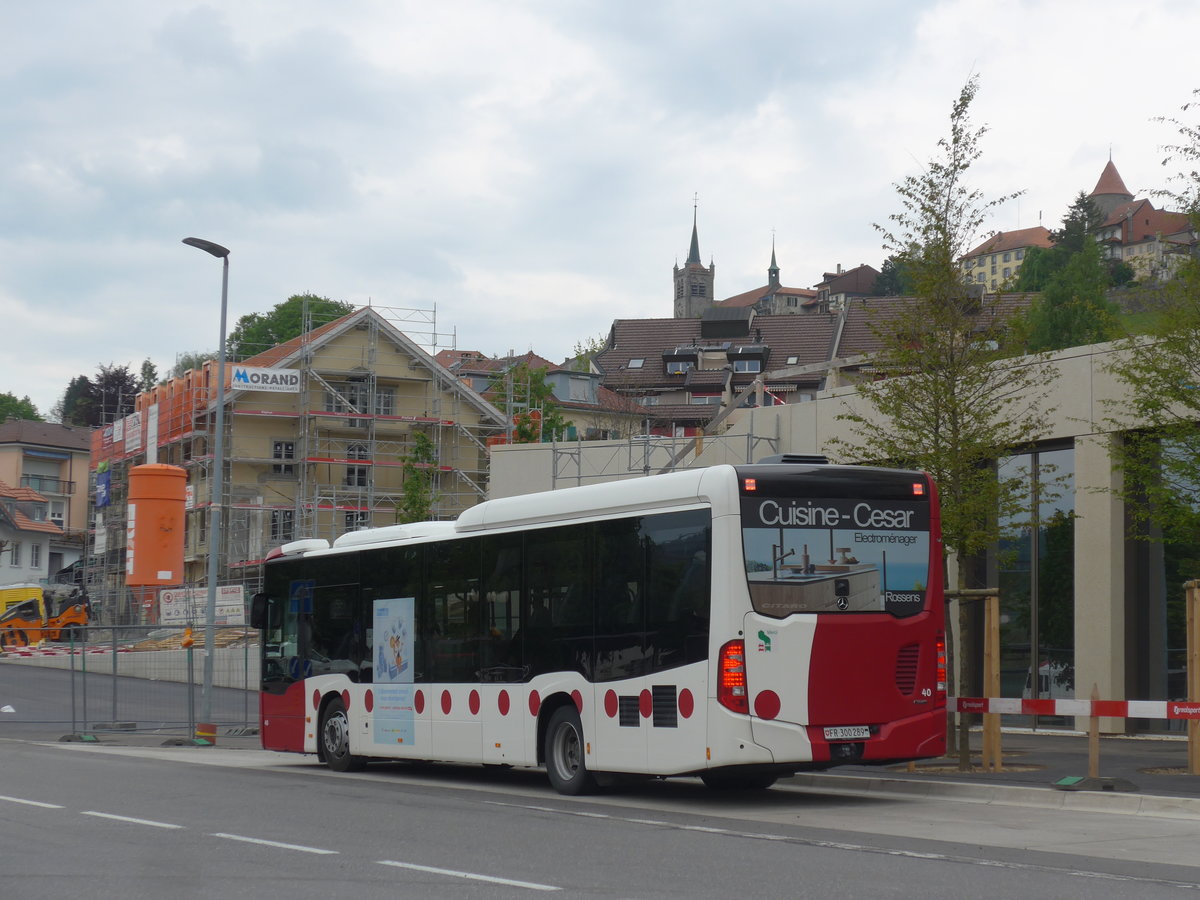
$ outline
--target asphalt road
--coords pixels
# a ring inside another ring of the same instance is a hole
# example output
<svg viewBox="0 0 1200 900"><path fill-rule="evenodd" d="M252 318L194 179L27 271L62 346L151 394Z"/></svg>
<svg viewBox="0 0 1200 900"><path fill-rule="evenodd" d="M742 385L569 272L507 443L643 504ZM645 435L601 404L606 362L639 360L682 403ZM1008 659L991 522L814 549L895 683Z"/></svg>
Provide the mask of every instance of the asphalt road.
<svg viewBox="0 0 1200 900"><path fill-rule="evenodd" d="M247 749L90 746L0 739L0 897L17 900L73 896L136 898L527 897L545 894L594 898L863 897L1033 897L1080 898L1174 897L1200 891L1200 860L1195 859L1200 818L1132 816L913 796L877 796L809 787L780 786L754 795L714 794L694 780L643 783L585 799L555 795L540 772L382 763L354 776L332 774L308 758Z"/></svg>

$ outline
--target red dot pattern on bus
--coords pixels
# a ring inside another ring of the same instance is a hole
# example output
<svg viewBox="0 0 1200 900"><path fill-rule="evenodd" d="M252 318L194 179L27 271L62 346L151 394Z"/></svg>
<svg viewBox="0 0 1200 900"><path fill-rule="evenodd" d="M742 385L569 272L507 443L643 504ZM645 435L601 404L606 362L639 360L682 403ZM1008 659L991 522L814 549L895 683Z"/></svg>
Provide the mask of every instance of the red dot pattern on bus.
<svg viewBox="0 0 1200 900"><path fill-rule="evenodd" d="M321 694L319 690L314 690L312 697L312 705L314 709L318 709L320 705Z"/></svg>
<svg viewBox="0 0 1200 900"><path fill-rule="evenodd" d="M425 704L425 699L423 691L419 690L415 693L414 703L414 707L417 714L421 714L424 712Z"/></svg>
<svg viewBox="0 0 1200 900"><path fill-rule="evenodd" d="M571 692L572 699L576 707L577 711L582 712L583 710L583 698L581 692L577 689Z"/></svg>
<svg viewBox="0 0 1200 900"><path fill-rule="evenodd" d="M777 717L781 708L781 701L779 696L773 691L767 690L756 695L754 702L755 715L763 719L771 720Z"/></svg>
<svg viewBox="0 0 1200 900"><path fill-rule="evenodd" d="M349 712L350 706L350 694L348 690L343 690L341 694L341 698L343 703L344 708Z"/></svg>
<svg viewBox="0 0 1200 900"><path fill-rule="evenodd" d="M643 718L648 718L652 715L653 709L653 701L651 691L644 689L639 696L639 709L640 713Z"/></svg>
<svg viewBox="0 0 1200 900"><path fill-rule="evenodd" d="M606 714L609 718L613 718L617 716L619 709L619 705L618 696L615 691L610 689L606 693L604 700L604 709Z"/></svg>
<svg viewBox="0 0 1200 900"><path fill-rule="evenodd" d="M452 698L449 690L443 690L441 697L441 707L443 714L449 715L452 708Z"/></svg>
<svg viewBox="0 0 1200 900"><path fill-rule="evenodd" d="M528 702L530 713L535 716L537 715L540 709L541 701L537 691L531 691L530 693Z"/></svg>
<svg viewBox="0 0 1200 900"><path fill-rule="evenodd" d="M507 690L501 690L498 696L497 701L498 710L502 716L507 716L510 710L510 697Z"/></svg>
<svg viewBox="0 0 1200 900"><path fill-rule="evenodd" d="M365 694L364 703L366 712L370 713L373 712L374 702L373 690L367 690Z"/></svg>
<svg viewBox="0 0 1200 900"><path fill-rule="evenodd" d="M478 715L480 708L480 693L476 690L471 690L468 700L469 711L473 715Z"/></svg>
<svg viewBox="0 0 1200 900"><path fill-rule="evenodd" d="M681 716L686 719L690 718L694 711L694 697L689 689L684 688L679 694L678 699L678 707Z"/></svg>

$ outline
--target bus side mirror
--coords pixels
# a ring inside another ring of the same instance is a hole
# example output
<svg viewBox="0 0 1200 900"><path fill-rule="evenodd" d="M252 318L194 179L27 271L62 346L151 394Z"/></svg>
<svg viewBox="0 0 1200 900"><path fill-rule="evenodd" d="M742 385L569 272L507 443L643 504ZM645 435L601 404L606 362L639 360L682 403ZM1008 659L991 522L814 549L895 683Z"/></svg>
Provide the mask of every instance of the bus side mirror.
<svg viewBox="0 0 1200 900"><path fill-rule="evenodd" d="M261 592L252 596L251 600L250 619L250 623L252 627L260 630L266 629L268 625L270 599L268 594Z"/></svg>

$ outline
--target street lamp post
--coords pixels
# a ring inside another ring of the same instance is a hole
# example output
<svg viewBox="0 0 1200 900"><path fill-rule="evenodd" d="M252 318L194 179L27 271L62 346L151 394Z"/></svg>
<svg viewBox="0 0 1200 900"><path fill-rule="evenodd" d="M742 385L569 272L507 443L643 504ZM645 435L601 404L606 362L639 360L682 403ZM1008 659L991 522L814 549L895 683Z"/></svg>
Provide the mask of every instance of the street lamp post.
<svg viewBox="0 0 1200 900"><path fill-rule="evenodd" d="M219 244L193 237L183 239L184 244L201 249L223 261L217 376L217 401L215 418L214 473L211 481L210 508L212 512L207 564L207 598L205 619L203 676L201 721L207 724L212 722L213 667L218 569L222 532L222 518L224 450L224 422L227 306L229 262L229 250Z"/></svg>

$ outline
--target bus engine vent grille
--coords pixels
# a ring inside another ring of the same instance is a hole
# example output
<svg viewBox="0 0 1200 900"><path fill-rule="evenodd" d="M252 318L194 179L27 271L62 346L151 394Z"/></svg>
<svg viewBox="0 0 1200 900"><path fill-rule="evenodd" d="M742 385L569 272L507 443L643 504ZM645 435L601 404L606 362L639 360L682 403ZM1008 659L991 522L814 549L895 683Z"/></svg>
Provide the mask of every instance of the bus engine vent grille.
<svg viewBox="0 0 1200 900"><path fill-rule="evenodd" d="M900 692L906 695L911 695L915 690L917 678L919 653L919 644L914 643L902 647L898 654L895 673L895 683Z"/></svg>

